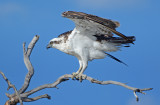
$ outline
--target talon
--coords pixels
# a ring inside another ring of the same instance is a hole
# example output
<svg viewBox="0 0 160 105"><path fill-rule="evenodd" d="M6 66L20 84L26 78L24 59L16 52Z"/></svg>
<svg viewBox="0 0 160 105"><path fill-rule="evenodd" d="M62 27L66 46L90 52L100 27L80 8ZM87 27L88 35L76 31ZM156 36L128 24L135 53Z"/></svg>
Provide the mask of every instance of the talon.
<svg viewBox="0 0 160 105"><path fill-rule="evenodd" d="M73 72L72 75L72 77L70 78L74 79L78 74L79 73Z"/></svg>
<svg viewBox="0 0 160 105"><path fill-rule="evenodd" d="M87 76L83 74L75 72L73 72L72 75L72 77L70 78L74 79L75 77L75 79L80 81L81 83L82 81L82 80L87 78Z"/></svg>
<svg viewBox="0 0 160 105"><path fill-rule="evenodd" d="M81 83L82 81L83 80L87 78L87 76L83 74L82 74L78 74L79 80Z"/></svg>
<svg viewBox="0 0 160 105"><path fill-rule="evenodd" d="M83 74L83 78L84 76L83 80L84 79L88 78L86 77L88 76Z"/></svg>
<svg viewBox="0 0 160 105"><path fill-rule="evenodd" d="M82 80L82 75L79 75L79 81L82 82L83 78Z"/></svg>

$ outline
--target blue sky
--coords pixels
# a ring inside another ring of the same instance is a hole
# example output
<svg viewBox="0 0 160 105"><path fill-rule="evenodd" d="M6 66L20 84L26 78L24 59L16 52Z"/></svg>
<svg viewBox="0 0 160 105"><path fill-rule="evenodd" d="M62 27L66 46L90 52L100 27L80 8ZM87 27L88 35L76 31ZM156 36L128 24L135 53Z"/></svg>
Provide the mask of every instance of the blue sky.
<svg viewBox="0 0 160 105"><path fill-rule="evenodd" d="M25 1L19 0L10 1L4 0L0 0L0 69L18 89L22 86L27 70L23 61L22 43L26 41L27 45L35 35L40 35L40 38L33 51L31 57L31 61L35 69L35 73L28 89L29 90L41 85L54 82L59 76L66 74L70 74L79 68L78 60L74 57L66 54L55 49L46 50L46 46L49 40L68 30L72 30L74 27L74 23L68 19L61 17L61 13L68 10L79 11L118 21L119 21L121 25L117 30L126 35L136 36L136 40L135 45L133 45L129 48L122 48L122 51L110 53L120 59L129 65L128 67L109 58L97 60L90 62L85 74L100 80L112 80L122 82L134 87L141 88L155 88L151 91L148 91L146 95L139 94L140 102L136 102L132 91L122 87L114 85L108 85L104 86L91 83L87 81L80 82L71 80L59 85L59 89L52 88L43 90L32 95L32 97L48 93L52 98L51 100L43 99L29 103L23 103L26 105L64 105L62 104L71 105L136 105L159 105L160 101L160 86L159 82L160 76L160 47L158 47L160 44L159 26L160 22L159 6L160 2L159 0L86 0L46 0L48 1L40 0L29 0ZM0 76L0 105L3 105L7 99L4 93L13 93L13 90L7 91L7 84Z"/></svg>

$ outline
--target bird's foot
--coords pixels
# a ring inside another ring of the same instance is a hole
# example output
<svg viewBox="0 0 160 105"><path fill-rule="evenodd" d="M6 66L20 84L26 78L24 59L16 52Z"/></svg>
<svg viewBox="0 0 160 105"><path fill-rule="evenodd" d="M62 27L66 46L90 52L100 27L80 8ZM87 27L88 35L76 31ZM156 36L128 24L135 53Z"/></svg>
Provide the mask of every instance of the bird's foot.
<svg viewBox="0 0 160 105"><path fill-rule="evenodd" d="M80 81L81 83L82 81L83 80L87 78L87 76L81 73L74 73L76 72L72 73L72 79L74 79L75 77L75 79Z"/></svg>
<svg viewBox="0 0 160 105"><path fill-rule="evenodd" d="M73 72L72 75L71 79L72 78L73 79L79 74L77 72Z"/></svg>
<svg viewBox="0 0 160 105"><path fill-rule="evenodd" d="M83 79L83 74L79 73L81 74L78 74L78 78L81 83Z"/></svg>

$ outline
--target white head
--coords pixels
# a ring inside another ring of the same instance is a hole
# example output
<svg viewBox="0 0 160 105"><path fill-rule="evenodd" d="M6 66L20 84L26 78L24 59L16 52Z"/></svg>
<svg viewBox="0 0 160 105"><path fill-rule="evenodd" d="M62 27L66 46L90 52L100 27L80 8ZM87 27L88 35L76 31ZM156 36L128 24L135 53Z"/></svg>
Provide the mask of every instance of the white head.
<svg viewBox="0 0 160 105"><path fill-rule="evenodd" d="M60 49L62 43L62 39L60 38L53 38L53 39L49 41L49 43L46 48L48 49L49 48L53 48Z"/></svg>
<svg viewBox="0 0 160 105"><path fill-rule="evenodd" d="M72 31L68 31L64 33L63 33L56 38L54 38L51 40L50 41L48 45L47 44L47 49L50 48L54 48L58 49L62 51L65 51L66 47L65 49L65 46L68 40L68 36L70 35Z"/></svg>

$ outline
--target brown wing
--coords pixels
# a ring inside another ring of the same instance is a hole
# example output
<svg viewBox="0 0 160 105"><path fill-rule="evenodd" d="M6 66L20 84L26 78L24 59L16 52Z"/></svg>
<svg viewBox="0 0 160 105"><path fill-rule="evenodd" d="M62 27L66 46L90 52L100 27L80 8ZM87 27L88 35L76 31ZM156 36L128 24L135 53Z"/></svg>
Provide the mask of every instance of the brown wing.
<svg viewBox="0 0 160 105"><path fill-rule="evenodd" d="M102 18L94 15L88 14L81 12L69 11L65 11L67 12L63 12L62 15L63 17L75 19L83 19L90 20L97 23L104 25L113 29L114 29L119 26L116 22L114 22L111 20Z"/></svg>
<svg viewBox="0 0 160 105"><path fill-rule="evenodd" d="M68 11L67 12L63 12L62 15L64 17L71 19L76 22L78 20L83 20L82 23L83 21L86 22L85 20L86 20L95 24L99 24L97 26L100 30L104 32L106 29L107 29L119 36L127 40L129 40L126 36L119 32L114 29L119 26L119 23L116 22L111 20L102 18L94 15L88 14L82 12ZM98 34L105 34L100 32L99 32ZM78 24L81 22L77 23Z"/></svg>

